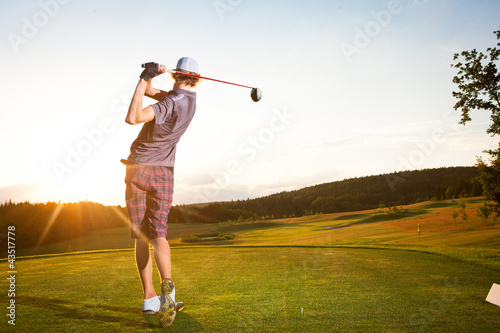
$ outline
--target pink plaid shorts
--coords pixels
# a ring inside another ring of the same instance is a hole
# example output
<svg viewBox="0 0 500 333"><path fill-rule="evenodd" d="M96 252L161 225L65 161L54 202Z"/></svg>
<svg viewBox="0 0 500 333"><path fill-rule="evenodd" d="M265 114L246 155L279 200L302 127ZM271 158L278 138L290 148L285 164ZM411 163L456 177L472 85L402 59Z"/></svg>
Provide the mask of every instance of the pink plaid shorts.
<svg viewBox="0 0 500 333"><path fill-rule="evenodd" d="M131 224L131 238L139 238L141 233L149 239L160 238L166 238L168 215L171 207L173 195L174 174L172 168L161 166L133 165L127 165L125 182L126 184L126 202Z"/></svg>

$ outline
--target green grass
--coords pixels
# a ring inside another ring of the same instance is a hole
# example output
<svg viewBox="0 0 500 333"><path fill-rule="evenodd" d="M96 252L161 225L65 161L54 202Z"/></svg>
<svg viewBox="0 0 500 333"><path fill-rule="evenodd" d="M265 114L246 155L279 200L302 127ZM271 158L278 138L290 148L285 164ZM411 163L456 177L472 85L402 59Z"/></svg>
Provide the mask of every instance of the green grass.
<svg viewBox="0 0 500 333"><path fill-rule="evenodd" d="M16 262L16 331L35 332L138 332L147 331L200 332L472 332L494 331L500 327L500 308L484 301L491 285L500 282L500 223L493 221L484 226L472 213L482 199L467 200L471 220L453 222L450 213L459 203L455 201L429 202L398 208L398 213L377 210L290 218L263 222L175 225L169 226L169 239L172 246L172 262L178 300L185 302L187 306L179 315L171 329L160 330L155 316L140 316L142 293L127 228L112 229L70 241L28 251L23 254L52 253L56 255L19 258ZM229 233L236 234L235 239L215 242L204 242L197 246L181 241L182 234ZM2 304L7 304L8 280L1 279ZM0 331L11 329L6 318L0 325ZM416 229L418 223L424 228L419 236ZM65 251L94 251L69 254ZM0 261L7 273L7 261ZM155 285L159 285L158 277L154 273Z"/></svg>
<svg viewBox="0 0 500 333"><path fill-rule="evenodd" d="M475 215L475 207L483 203L483 199L473 198L465 201L469 210L470 221L466 223L462 221L453 222L451 215L452 210L460 205L456 200L437 202L424 202L409 206L399 207L397 213L388 214L388 208L382 211L376 210L299 217L257 222L237 223L170 225L168 231L168 238L172 246L190 246L194 244L181 241L181 235L212 233L229 233L237 235L234 239L214 242L204 241L202 245L317 245L324 246L402 249L439 254L500 270L500 222L491 222L486 226L482 225L479 218ZM25 251L18 251L18 255L27 255L109 249L133 248L133 242L129 237L128 227L102 231L77 239L35 249L29 249ZM417 233L417 224L422 224L422 234Z"/></svg>
<svg viewBox="0 0 500 333"><path fill-rule="evenodd" d="M500 326L500 308L483 301L490 287L498 278L497 271L429 254L394 250L334 248L321 247L191 247L172 249L173 269L177 286L177 299L186 303L186 309L179 314L171 329L159 329L156 317L139 315L142 298L139 281L131 251L80 254L18 260L18 269L16 330L27 332L141 332L145 331L196 332L402 332L434 331L445 332L480 332L493 331ZM8 328L4 319L0 329L5 332ZM6 291L7 285L3 280L0 288ZM160 284L155 274L155 284Z"/></svg>

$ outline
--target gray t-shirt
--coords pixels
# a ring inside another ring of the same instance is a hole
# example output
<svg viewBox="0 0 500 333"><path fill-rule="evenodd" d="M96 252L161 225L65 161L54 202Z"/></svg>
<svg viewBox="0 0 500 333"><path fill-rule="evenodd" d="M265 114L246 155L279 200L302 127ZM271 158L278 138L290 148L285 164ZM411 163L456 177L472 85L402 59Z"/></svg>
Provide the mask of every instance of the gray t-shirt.
<svg viewBox="0 0 500 333"><path fill-rule="evenodd" d="M155 118L144 124L137 138L132 144L130 149L131 153L128 158L129 162L137 164L150 165L158 165L170 167L174 167L175 161L176 145L188 127L195 113L196 107L196 92L179 89L169 91L169 94L152 106L154 110Z"/></svg>

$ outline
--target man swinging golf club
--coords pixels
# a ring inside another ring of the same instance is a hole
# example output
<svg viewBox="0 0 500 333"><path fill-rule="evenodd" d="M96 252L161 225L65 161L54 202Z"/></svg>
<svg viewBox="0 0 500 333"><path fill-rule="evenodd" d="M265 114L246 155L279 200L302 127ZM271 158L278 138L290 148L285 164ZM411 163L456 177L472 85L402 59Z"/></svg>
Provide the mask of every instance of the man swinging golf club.
<svg viewBox="0 0 500 333"><path fill-rule="evenodd" d="M158 314L161 327L171 327L177 312L185 305L175 302L175 288L171 274L170 247L166 238L168 215L172 204L174 169L176 146L194 116L196 107L196 92L191 91L201 79L180 73L198 74L198 65L194 59L185 56L178 60L175 74L170 74L175 81L172 91L168 92L151 87L151 79L166 72L166 68L155 63L147 63L138 83L125 120L129 124L144 124L136 140L132 143L127 160L121 160L126 166L126 202L131 224L131 237L135 239L135 257L144 294L142 314ZM157 296L152 281L152 262L150 252L150 243L154 249L154 256L161 280L161 295ZM142 106L144 95L154 99L158 102L143 109Z"/></svg>

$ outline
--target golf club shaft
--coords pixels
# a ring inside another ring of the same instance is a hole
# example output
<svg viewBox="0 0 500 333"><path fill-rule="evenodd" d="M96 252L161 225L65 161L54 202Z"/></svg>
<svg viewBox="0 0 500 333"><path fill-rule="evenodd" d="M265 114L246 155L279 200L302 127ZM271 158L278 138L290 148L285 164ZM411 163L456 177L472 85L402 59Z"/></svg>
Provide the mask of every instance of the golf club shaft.
<svg viewBox="0 0 500 333"><path fill-rule="evenodd" d="M193 74L168 70L165 71L171 73L175 73L185 75L199 78L204 79L210 80L218 82L223 83L234 85L246 88L253 89L253 87L243 85L226 81L205 77Z"/></svg>

